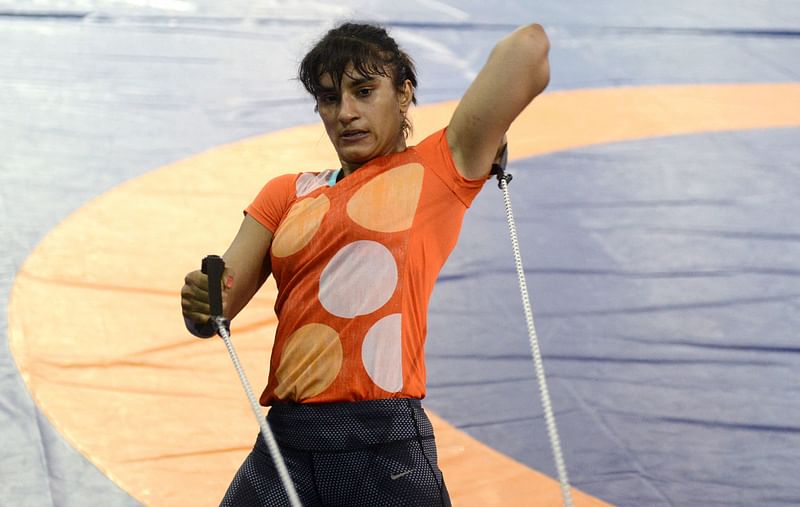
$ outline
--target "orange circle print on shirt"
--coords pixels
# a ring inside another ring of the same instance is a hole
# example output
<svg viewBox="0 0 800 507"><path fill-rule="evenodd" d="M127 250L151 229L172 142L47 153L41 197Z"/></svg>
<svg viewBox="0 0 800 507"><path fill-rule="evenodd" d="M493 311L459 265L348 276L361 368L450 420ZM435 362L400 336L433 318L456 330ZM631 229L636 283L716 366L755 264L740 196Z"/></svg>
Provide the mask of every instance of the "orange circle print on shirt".
<svg viewBox="0 0 800 507"><path fill-rule="evenodd" d="M19 270L9 303L9 338L13 356L37 404L66 439L125 490L147 505L215 505L256 437L256 425L221 340L193 340L182 327L177 291L184 273L196 268L204 254L224 249L241 221L240 212L268 179L278 175L338 166L320 125L293 128L220 147L148 173L94 199L49 232ZM800 87L799 83L636 87L554 92L540 96L516 121L509 132L510 155L516 159L589 145L658 136L753 128L800 126ZM560 488L555 481L491 449L431 414L436 429L440 461L455 506L560 505ZM232 333L252 383L263 387L276 323L272 308L276 298L274 283L270 280L233 324ZM373 216L370 190L350 199L346 213L364 228L391 234L406 227L413 193L394 205L394 216ZM390 311L364 328L362 361L396 357L396 319ZM445 125L456 103L448 102L414 110L415 130L420 140ZM337 348L337 332L331 328L312 346L325 348L327 374L332 379L344 355ZM276 255L291 255L304 247L318 225L311 219L296 240L275 241ZM398 386L397 368L388 363L371 367L374 381L389 391ZM344 316L369 310L342 305L320 292L320 300ZM575 505L596 507L606 503L576 491ZM413 166L374 184L394 184L393 178L413 180ZM330 205L318 200L318 220L324 219ZM323 385L298 385L310 393L327 388ZM196 234L199 216L210 217ZM307 178L305 191L317 184Z"/></svg>

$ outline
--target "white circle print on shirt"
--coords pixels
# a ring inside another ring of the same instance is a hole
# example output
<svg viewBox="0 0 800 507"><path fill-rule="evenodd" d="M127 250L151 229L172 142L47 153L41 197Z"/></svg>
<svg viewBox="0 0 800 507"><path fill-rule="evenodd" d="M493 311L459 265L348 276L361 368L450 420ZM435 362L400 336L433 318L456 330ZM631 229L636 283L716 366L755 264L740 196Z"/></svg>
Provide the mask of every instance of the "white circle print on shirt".
<svg viewBox="0 0 800 507"><path fill-rule="evenodd" d="M398 280L398 269L393 255L386 247L376 241L360 240L346 245L335 254L322 271L320 278L319 300L326 311L338 317L349 318L372 313L388 302L396 288Z"/></svg>
<svg viewBox="0 0 800 507"><path fill-rule="evenodd" d="M397 392L401 390L403 385L401 327L402 318L400 314L391 314L381 319L373 325L367 333L362 346L362 360L365 368L372 381L382 389L389 392Z"/></svg>

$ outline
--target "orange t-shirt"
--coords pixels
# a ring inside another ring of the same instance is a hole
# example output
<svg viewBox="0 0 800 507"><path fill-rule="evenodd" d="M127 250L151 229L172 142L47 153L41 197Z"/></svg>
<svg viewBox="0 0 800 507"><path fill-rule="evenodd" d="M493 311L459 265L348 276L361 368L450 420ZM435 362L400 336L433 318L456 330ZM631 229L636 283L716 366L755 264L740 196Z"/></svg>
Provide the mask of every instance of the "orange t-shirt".
<svg viewBox="0 0 800 507"><path fill-rule="evenodd" d="M281 176L268 182L245 212L274 233L270 254L278 291L275 309L278 320L267 385L260 399L263 405L282 400L305 403L351 401L390 398L422 398L425 394L424 348L428 302L440 270L457 242L465 212L486 180L468 180L457 172L448 145L444 129L402 152L374 159L331 187L332 170Z"/></svg>

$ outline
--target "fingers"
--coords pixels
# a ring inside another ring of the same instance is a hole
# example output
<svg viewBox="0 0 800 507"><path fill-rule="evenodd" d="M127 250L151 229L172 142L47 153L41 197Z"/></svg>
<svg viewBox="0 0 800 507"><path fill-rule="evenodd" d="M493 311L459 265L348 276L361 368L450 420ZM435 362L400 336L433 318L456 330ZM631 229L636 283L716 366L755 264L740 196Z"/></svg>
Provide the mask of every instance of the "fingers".
<svg viewBox="0 0 800 507"><path fill-rule="evenodd" d="M208 292L208 280L206 275L198 270L186 275L183 288L181 290L181 302L184 315L188 316L193 313L204 315L207 321L209 311Z"/></svg>
<svg viewBox="0 0 800 507"><path fill-rule="evenodd" d="M208 321L210 317L210 308L208 288L208 276L199 270L188 273L185 277L183 287L181 290L181 303L183 316L201 325ZM233 270L226 268L221 279L222 297L223 308L227 308L228 294L233 288L235 277Z"/></svg>
<svg viewBox="0 0 800 507"><path fill-rule="evenodd" d="M199 269L191 272L186 275L184 281L186 286L190 286L201 290L207 292L208 288L208 279L207 275L203 273Z"/></svg>
<svg viewBox="0 0 800 507"><path fill-rule="evenodd" d="M187 274L184 280L184 285L181 290L181 303L183 316L199 324L204 324L210 317L210 310L208 292L208 277L200 271L196 270Z"/></svg>

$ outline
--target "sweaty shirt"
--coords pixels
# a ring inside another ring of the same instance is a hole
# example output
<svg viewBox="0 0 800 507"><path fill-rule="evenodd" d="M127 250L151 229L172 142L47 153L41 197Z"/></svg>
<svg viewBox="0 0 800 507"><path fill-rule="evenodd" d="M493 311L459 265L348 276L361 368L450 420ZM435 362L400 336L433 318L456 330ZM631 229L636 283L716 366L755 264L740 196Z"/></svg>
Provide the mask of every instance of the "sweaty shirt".
<svg viewBox="0 0 800 507"><path fill-rule="evenodd" d="M245 212L274 233L270 255L278 292L275 309L278 320L267 385L260 398L263 406L282 400L303 403L354 401L388 398L422 398L425 394L425 371L424 350L428 302L438 274L456 244L465 212L486 180L467 180L456 170L443 129L404 151L374 159L335 184L335 171L282 175L268 182Z"/></svg>

